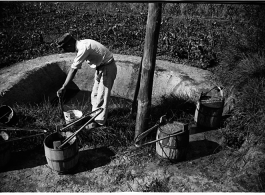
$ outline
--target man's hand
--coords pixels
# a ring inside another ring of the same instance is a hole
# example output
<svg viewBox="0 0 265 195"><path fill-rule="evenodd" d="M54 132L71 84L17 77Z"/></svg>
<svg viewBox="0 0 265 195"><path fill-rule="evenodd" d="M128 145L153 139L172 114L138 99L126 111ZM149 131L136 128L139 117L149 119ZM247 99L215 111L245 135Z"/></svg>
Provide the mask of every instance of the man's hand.
<svg viewBox="0 0 265 195"><path fill-rule="evenodd" d="M75 76L75 75L77 71L77 69L74 69L72 67L68 73L67 77L63 85L57 92L57 96L59 97L63 97L63 96L65 93L66 89L65 89L66 87L69 83L70 82L72 81Z"/></svg>
<svg viewBox="0 0 265 195"><path fill-rule="evenodd" d="M65 91L66 91L64 86L60 88L57 92L57 96L59 97L63 97L65 93Z"/></svg>

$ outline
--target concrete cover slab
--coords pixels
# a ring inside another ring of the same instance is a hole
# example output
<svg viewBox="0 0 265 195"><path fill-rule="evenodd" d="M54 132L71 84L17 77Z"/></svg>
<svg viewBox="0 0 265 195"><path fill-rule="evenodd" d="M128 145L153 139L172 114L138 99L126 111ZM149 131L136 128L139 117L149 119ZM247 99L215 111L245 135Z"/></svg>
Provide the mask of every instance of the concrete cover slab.
<svg viewBox="0 0 265 195"><path fill-rule="evenodd" d="M75 58L75 53L65 53L45 56L15 64L11 66L0 69L0 104L6 104L11 105L16 102L18 103L29 102L40 102L44 97L48 97L51 93L56 94L56 91L60 88L64 81L71 64ZM198 98L201 92L208 90L217 85L213 75L209 71L200 69L186 65L172 63L167 61L157 60L153 84L152 104L154 104L159 101L162 97L172 95L188 98L195 102ZM132 100L134 95L135 89L141 57L125 55L115 54L114 55L118 69L118 74L113 86L112 95ZM90 68L86 63L83 63L82 69L78 71L76 76L72 83L69 86L70 89L78 89L84 91L91 91L93 83L94 74L95 70Z"/></svg>

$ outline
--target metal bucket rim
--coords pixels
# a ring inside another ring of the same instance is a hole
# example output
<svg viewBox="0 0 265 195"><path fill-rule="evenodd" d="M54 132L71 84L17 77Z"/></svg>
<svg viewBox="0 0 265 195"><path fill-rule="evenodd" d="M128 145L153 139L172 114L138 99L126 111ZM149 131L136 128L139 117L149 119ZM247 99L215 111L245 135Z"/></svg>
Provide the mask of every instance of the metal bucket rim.
<svg viewBox="0 0 265 195"><path fill-rule="evenodd" d="M158 127L159 128L161 132L167 135L172 135L176 134L177 131L169 133L170 132L164 132L166 131L161 129L163 128L160 128L166 125L161 126ZM178 134L179 135L183 134L188 131L190 130L188 129L185 130L184 128L184 131ZM181 122L178 122L174 121L174 123L178 123L180 124L182 123ZM187 124L187 123L183 123L181 124L188 125Z"/></svg>
<svg viewBox="0 0 265 195"><path fill-rule="evenodd" d="M1 108L7 108L12 112L9 113L7 121L4 122L2 122L6 124L10 123L10 122L14 116L14 111L10 106L6 105L1 105L0 108L1 111ZM6 114L7 114L6 112L3 116Z"/></svg>

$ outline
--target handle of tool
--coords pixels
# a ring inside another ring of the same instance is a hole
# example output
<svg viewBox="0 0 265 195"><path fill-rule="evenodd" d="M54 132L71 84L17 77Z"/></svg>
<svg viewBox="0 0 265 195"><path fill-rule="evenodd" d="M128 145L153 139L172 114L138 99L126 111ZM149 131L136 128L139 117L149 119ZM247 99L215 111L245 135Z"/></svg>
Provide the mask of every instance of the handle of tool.
<svg viewBox="0 0 265 195"><path fill-rule="evenodd" d="M10 111L6 113L0 117L0 120L9 114L13 112L11 111Z"/></svg>
<svg viewBox="0 0 265 195"><path fill-rule="evenodd" d="M67 143L76 136L78 132L79 132L84 128L98 116L103 110L103 108L100 108L94 111L94 112L99 110L101 111L94 116L87 122L79 129L74 133L63 141L62 144L57 148L60 149Z"/></svg>
<svg viewBox="0 0 265 195"><path fill-rule="evenodd" d="M98 109L86 114L82 117L70 123L66 126L60 129L60 131L62 131L77 123L79 122L93 113L96 112L101 109L103 110L104 109L100 108Z"/></svg>
<svg viewBox="0 0 265 195"><path fill-rule="evenodd" d="M175 133L165 137L158 139L148 142L145 143L140 145L135 142L135 146L138 147L140 147L154 143L168 138L171 137L178 135L184 132L184 130L182 130L175 132Z"/></svg>
<svg viewBox="0 0 265 195"><path fill-rule="evenodd" d="M25 136L21 137L8 140L3 142L4 143L12 142L15 141L24 139L33 137L43 135L46 133L41 133L39 134L32 135L28 136Z"/></svg>
<svg viewBox="0 0 265 195"><path fill-rule="evenodd" d="M163 123L164 123L164 120L163 119L167 116L165 115L164 115L160 117L160 121L154 126L140 134L135 138L135 143L136 147L140 145L138 144L136 143L140 141L147 136L151 131L158 127Z"/></svg>
<svg viewBox="0 0 265 195"><path fill-rule="evenodd" d="M149 133L160 125L161 124L156 124L156 125L152 127L144 132L138 135L135 139L135 144L138 145L139 144L136 144L138 142L145 138Z"/></svg>
<svg viewBox="0 0 265 195"><path fill-rule="evenodd" d="M32 129L23 128L11 127L0 127L0 130L7 131L22 131L35 132L39 132L46 133L47 131L43 129L34 129L36 130Z"/></svg>
<svg viewBox="0 0 265 195"><path fill-rule="evenodd" d="M59 95L58 94L59 103L61 115L61 117L63 120L64 121L65 121L64 116L64 111L63 106L62 97Z"/></svg>

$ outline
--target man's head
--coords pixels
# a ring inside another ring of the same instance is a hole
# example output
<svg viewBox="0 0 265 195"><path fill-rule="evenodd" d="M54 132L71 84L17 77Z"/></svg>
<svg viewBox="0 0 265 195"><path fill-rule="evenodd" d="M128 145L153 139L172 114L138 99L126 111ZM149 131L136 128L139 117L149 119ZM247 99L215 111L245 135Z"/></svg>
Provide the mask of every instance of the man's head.
<svg viewBox="0 0 265 195"><path fill-rule="evenodd" d="M57 40L57 44L58 46L56 47L61 48L65 51L63 52L75 52L76 50L76 39L74 39L70 33L67 33L65 34Z"/></svg>

